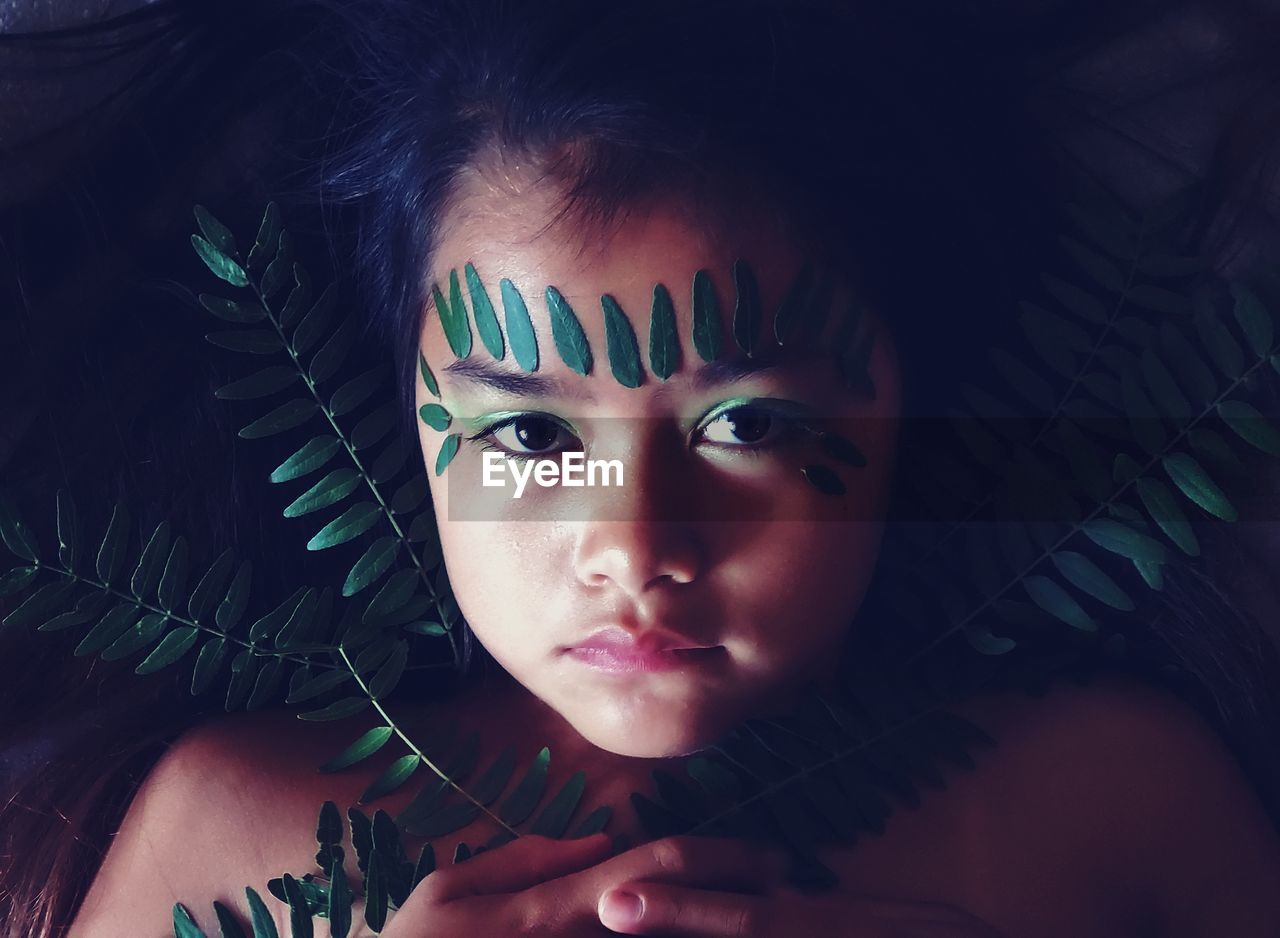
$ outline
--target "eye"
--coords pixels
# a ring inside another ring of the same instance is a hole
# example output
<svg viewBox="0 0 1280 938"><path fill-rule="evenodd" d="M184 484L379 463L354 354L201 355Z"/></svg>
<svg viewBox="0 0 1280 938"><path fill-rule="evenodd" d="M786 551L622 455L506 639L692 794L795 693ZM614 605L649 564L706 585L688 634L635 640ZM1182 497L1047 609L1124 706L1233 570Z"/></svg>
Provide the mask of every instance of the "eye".
<svg viewBox="0 0 1280 938"><path fill-rule="evenodd" d="M486 427L467 439L480 442L483 448L505 453L511 458L532 458L562 451L568 449L567 442L577 441L572 432L557 420L540 414L529 413L508 416Z"/></svg>
<svg viewBox="0 0 1280 938"><path fill-rule="evenodd" d="M729 407L716 413L701 426L699 435L703 441L727 448L746 450L766 449L780 444L790 437L798 426L793 415L779 413L768 408L749 404L741 404Z"/></svg>

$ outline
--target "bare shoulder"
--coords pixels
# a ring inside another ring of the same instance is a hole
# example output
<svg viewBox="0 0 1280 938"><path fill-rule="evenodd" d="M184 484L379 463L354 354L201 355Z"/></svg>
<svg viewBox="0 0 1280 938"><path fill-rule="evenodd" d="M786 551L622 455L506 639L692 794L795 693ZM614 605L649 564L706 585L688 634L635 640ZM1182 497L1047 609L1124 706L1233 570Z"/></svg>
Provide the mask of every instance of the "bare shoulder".
<svg viewBox="0 0 1280 938"><path fill-rule="evenodd" d="M1158 934L1167 936L1280 935L1280 839L1246 775L1220 735L1194 708L1168 692L1131 680L1107 676L1087 685L1060 684L1038 699L1012 693L986 694L958 708L995 735L1000 745L990 760L986 788L1005 813L1005 835L1025 845L1029 835L1093 877L1106 877L1140 906Z"/></svg>
<svg viewBox="0 0 1280 938"><path fill-rule="evenodd" d="M182 734L152 768L135 795L72 927L71 938L107 938L173 934L172 909L180 901L208 933L217 933L211 906L215 900L239 911L246 907L245 887L251 885L274 907L264 888L268 880L286 871L305 872L314 867L314 834L318 807L329 797L344 805L358 799L363 776L318 774L318 765L341 748L332 724L302 724L291 713L273 712L214 717ZM353 738L364 729L351 720Z"/></svg>

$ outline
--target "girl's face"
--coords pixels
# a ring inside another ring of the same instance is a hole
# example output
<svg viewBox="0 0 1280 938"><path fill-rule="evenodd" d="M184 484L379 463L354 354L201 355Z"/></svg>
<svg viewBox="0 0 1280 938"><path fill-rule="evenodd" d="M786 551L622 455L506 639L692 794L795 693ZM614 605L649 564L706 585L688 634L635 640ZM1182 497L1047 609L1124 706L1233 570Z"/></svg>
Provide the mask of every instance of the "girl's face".
<svg viewBox="0 0 1280 938"><path fill-rule="evenodd" d="M503 324L505 356L495 360L477 334L465 360L455 356L433 303L424 318L419 346L439 385L438 402L419 378L417 404L441 403L453 417L445 431L418 422L449 579L463 615L484 647L510 674L597 747L626 756L664 758L703 748L748 716L782 706L805 680L828 678L873 572L892 471L900 396L898 365L889 331L869 310L876 329L868 366L875 398L846 386L829 354L772 347L772 314L807 259L799 247L761 225L718 239L674 209L630 218L611 238L592 240L560 232L536 233L552 204L525 193L479 211L457 212L443 230L430 276L448 298L449 273L456 269L466 297L465 265L472 263ZM619 461L622 485L538 485L530 465L489 456L499 487L483 485L487 452ZM741 257L754 269L762 304L760 335L769 339L766 370L722 366L753 362L733 341L734 262ZM627 387L612 374L601 297L612 296L633 326L645 372L639 387ZM712 371L694 348L691 288L698 270L709 272L720 307L721 352ZM650 313L656 284L665 284L673 300L680 364L664 381L650 368ZM556 352L546 287L561 293L582 324L594 361L588 374L572 370ZM498 286L507 277L526 301L538 348L537 369L526 373L514 360ZM866 459L865 467L825 458L815 436L797 423L804 414L856 444ZM800 471L816 462L831 466L847 488L841 496L818 490ZM441 475L435 474L436 458L448 433L462 433L461 447ZM837 279L826 336L851 300L849 285ZM530 472L519 498L513 470Z"/></svg>

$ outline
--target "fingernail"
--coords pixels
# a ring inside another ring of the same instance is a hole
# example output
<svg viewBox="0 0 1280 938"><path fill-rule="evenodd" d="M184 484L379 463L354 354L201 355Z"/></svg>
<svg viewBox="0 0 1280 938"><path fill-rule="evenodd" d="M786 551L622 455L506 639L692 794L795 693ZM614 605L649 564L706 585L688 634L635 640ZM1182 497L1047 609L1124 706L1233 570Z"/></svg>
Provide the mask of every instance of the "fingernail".
<svg viewBox="0 0 1280 938"><path fill-rule="evenodd" d="M626 927L639 923L643 910L643 902L639 896L625 891L616 890L606 893L602 898L598 912L601 922L607 927L614 928Z"/></svg>

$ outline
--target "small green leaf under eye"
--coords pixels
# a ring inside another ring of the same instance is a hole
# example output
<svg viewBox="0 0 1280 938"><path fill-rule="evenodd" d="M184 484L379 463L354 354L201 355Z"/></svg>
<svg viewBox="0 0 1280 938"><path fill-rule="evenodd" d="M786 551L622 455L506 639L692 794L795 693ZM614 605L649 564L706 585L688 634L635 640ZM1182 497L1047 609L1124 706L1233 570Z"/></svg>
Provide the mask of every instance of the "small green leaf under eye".
<svg viewBox="0 0 1280 938"><path fill-rule="evenodd" d="M440 397L439 389L435 377L420 350L419 359L420 371L425 385L433 396Z"/></svg>
<svg viewBox="0 0 1280 938"><path fill-rule="evenodd" d="M436 430L446 430L452 422L452 417L448 410L438 404L431 403L422 406L419 410L420 416L424 423Z"/></svg>
<svg viewBox="0 0 1280 938"><path fill-rule="evenodd" d="M451 433L446 437L438 454L435 465L435 475L440 476L459 450L461 435L456 433Z"/></svg>
<svg viewBox="0 0 1280 938"><path fill-rule="evenodd" d="M825 494L834 495L840 495L846 493L846 487L837 475L828 466L814 464L802 467L802 472L808 482L815 488Z"/></svg>

